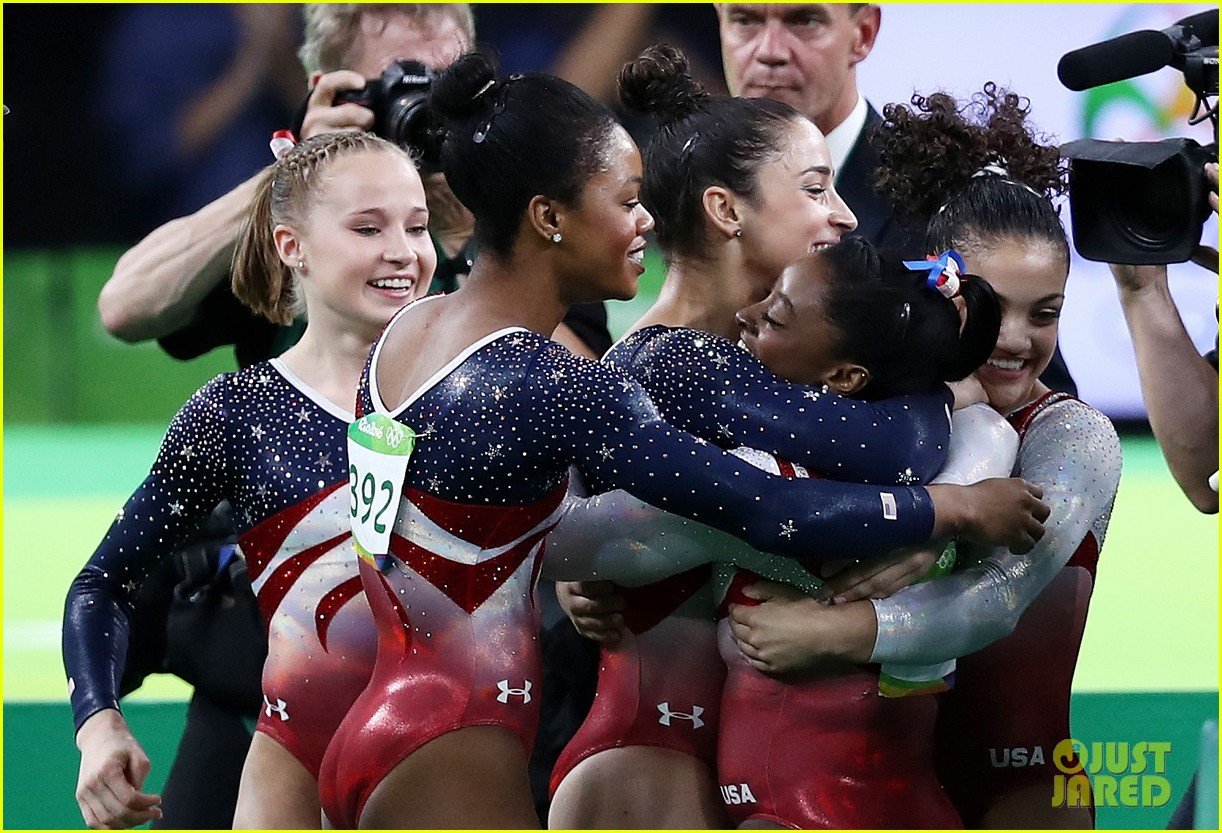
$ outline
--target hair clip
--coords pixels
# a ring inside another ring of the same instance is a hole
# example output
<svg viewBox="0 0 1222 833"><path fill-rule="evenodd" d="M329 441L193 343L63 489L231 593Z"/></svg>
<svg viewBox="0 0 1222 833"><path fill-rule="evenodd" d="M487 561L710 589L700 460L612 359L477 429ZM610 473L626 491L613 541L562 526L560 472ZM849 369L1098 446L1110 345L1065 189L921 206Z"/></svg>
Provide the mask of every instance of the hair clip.
<svg viewBox="0 0 1222 833"><path fill-rule="evenodd" d="M269 144L270 150L277 161L281 159L285 154L297 144L297 140L294 134L289 130L276 130L272 135Z"/></svg>
<svg viewBox="0 0 1222 833"><path fill-rule="evenodd" d="M487 82L483 87L472 96L472 101L476 100L495 85L495 78Z"/></svg>
<svg viewBox="0 0 1222 833"><path fill-rule="evenodd" d="M903 302L899 315L900 329L899 341L903 341L906 337L910 323L911 313L911 306L909 302Z"/></svg>
<svg viewBox="0 0 1222 833"><path fill-rule="evenodd" d="M972 174L972 179L988 176L997 176L1006 179L1010 179L1011 175L1006 166L1004 160L1000 159L990 162L984 165L978 170Z"/></svg>
<svg viewBox="0 0 1222 833"><path fill-rule="evenodd" d="M523 74L514 74L503 82L496 95L496 100L492 107L492 111L484 125L473 134L474 143L479 144L485 141L490 131L494 118L505 110L509 87L515 82L523 78ZM473 99L485 92L493 82L489 82Z"/></svg>
<svg viewBox="0 0 1222 833"><path fill-rule="evenodd" d="M961 282L960 276L966 273L966 268L962 258L954 249L949 249L938 256L928 255L925 261L903 261L904 266L910 270L928 272L925 283L927 288L937 291L949 300L959 294Z"/></svg>

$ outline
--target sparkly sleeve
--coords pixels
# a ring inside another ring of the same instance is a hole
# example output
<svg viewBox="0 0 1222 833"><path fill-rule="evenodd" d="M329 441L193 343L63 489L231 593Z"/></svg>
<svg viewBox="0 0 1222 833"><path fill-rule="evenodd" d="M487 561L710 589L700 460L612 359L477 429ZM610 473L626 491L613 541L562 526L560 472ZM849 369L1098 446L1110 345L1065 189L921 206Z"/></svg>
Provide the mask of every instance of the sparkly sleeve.
<svg viewBox="0 0 1222 833"><path fill-rule="evenodd" d="M620 488L656 507L730 533L762 551L810 560L842 556L847 552L873 554L925 542L931 533L934 520L932 501L923 487L884 488L819 480L791 480L770 475L663 421L640 385L610 368L554 350L542 350L532 377L543 381L539 427L550 434L562 460L576 465L593 494Z"/></svg>
<svg viewBox="0 0 1222 833"><path fill-rule="evenodd" d="M155 563L173 551L199 522L205 519L223 496L228 464L224 450L225 414L220 395L229 377L221 375L196 393L172 420L149 475L119 511L101 543L71 585L66 600L62 639L63 656L76 728L102 708L118 708L118 688L126 656L129 618L136 590Z"/></svg>
<svg viewBox="0 0 1222 833"><path fill-rule="evenodd" d="M1076 400L1067 400L1051 407L1032 424L1020 446L1016 474L1043 488L1043 499L1051 509L1044 536L1030 552L1018 556L1001 547L989 551L977 562L955 573L905 588L887 599L873 600L879 629L871 661L922 664L940 663L978 650L1011 633L1025 609L1081 547L1102 547L1121 473L1121 449L1115 430L1105 415Z"/></svg>
<svg viewBox="0 0 1222 833"><path fill-rule="evenodd" d="M604 359L640 382L668 423L726 448L742 446L763 450L835 480L863 483L927 482L943 465L950 431L948 415L952 395L944 385L936 392L872 402L861 401L827 392L826 388L791 384L775 375L753 356L725 339L695 330L650 327L626 339Z"/></svg>

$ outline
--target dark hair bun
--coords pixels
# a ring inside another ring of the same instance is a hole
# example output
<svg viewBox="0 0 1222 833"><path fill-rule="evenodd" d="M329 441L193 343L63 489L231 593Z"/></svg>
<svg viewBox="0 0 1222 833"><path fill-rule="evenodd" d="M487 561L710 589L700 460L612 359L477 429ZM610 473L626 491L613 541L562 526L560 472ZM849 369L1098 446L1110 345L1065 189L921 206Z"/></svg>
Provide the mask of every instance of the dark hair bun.
<svg viewBox="0 0 1222 833"><path fill-rule="evenodd" d="M489 89L489 82L495 82L497 71L496 63L489 55L478 52L471 52L463 55L441 73L434 82L429 94L428 107L446 123L460 122L491 107L494 99L495 85Z"/></svg>
<svg viewBox="0 0 1222 833"><path fill-rule="evenodd" d="M682 51L668 45L656 45L648 48L637 58L624 65L618 78L620 100L627 109L640 113L657 115L662 122L675 121L695 112L710 98L701 85L691 77L688 60Z"/></svg>

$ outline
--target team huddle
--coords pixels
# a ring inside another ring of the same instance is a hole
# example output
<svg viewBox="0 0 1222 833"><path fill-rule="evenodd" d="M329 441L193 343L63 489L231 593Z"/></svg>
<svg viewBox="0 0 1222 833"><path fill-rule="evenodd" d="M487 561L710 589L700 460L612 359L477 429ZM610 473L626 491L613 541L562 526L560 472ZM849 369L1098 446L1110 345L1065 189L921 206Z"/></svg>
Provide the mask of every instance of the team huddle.
<svg viewBox="0 0 1222 833"><path fill-rule="evenodd" d="M996 767L996 749L1051 749L1069 734L1069 689L1120 471L1120 444L1106 416L1039 380L1053 356L1070 256L1053 198L1065 187L1062 162L1027 122L1027 101L990 84L968 103L938 93L885 108L875 132L879 189L911 219L928 257L909 261L854 234L859 220L837 193L833 160L820 128L788 103L706 94L678 50L659 45L630 61L619 75L620 103L659 125L642 153L608 107L552 74L499 77L489 57L468 52L437 77L427 103L447 128L441 160L447 186L475 219L471 275L451 294L428 295L435 267L425 183L405 150L366 131L320 132L285 150L259 183L233 263L234 294L256 313L282 324L305 312L306 334L282 356L209 381L175 416L155 463L69 591L63 649L82 756L81 807L90 826L128 826L160 817L160 798L140 790L149 765L118 710L131 600L144 576L224 499L234 507L243 555L268 637L261 712L242 776L234 825L240 828L531 828L539 824L526 776L551 658L541 655L536 582L551 578L578 631L602 643L595 704L550 771L551 828L897 827L1091 826L1090 810L1052 809L1053 763ZM550 338L571 305L635 296L647 244L660 248L668 273L658 301L600 361L580 357ZM413 438L400 479L363 485L349 459L349 426L359 420ZM357 551L351 524L377 524L384 547Z"/></svg>

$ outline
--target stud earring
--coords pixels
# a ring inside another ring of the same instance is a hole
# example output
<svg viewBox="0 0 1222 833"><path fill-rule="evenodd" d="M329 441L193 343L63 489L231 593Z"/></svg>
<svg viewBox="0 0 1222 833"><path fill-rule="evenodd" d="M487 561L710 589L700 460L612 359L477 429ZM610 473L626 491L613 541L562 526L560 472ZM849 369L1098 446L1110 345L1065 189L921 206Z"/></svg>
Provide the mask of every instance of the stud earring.
<svg viewBox="0 0 1222 833"><path fill-rule="evenodd" d="M304 269L304 260L300 258L296 267L300 270Z"/></svg>
<svg viewBox="0 0 1222 833"><path fill-rule="evenodd" d="M562 236L560 232L556 232L551 235L551 242L558 244L562 241Z"/></svg>
<svg viewBox="0 0 1222 833"><path fill-rule="evenodd" d="M741 238L742 236L742 229L740 228L736 228L733 235L736 238Z"/></svg>

